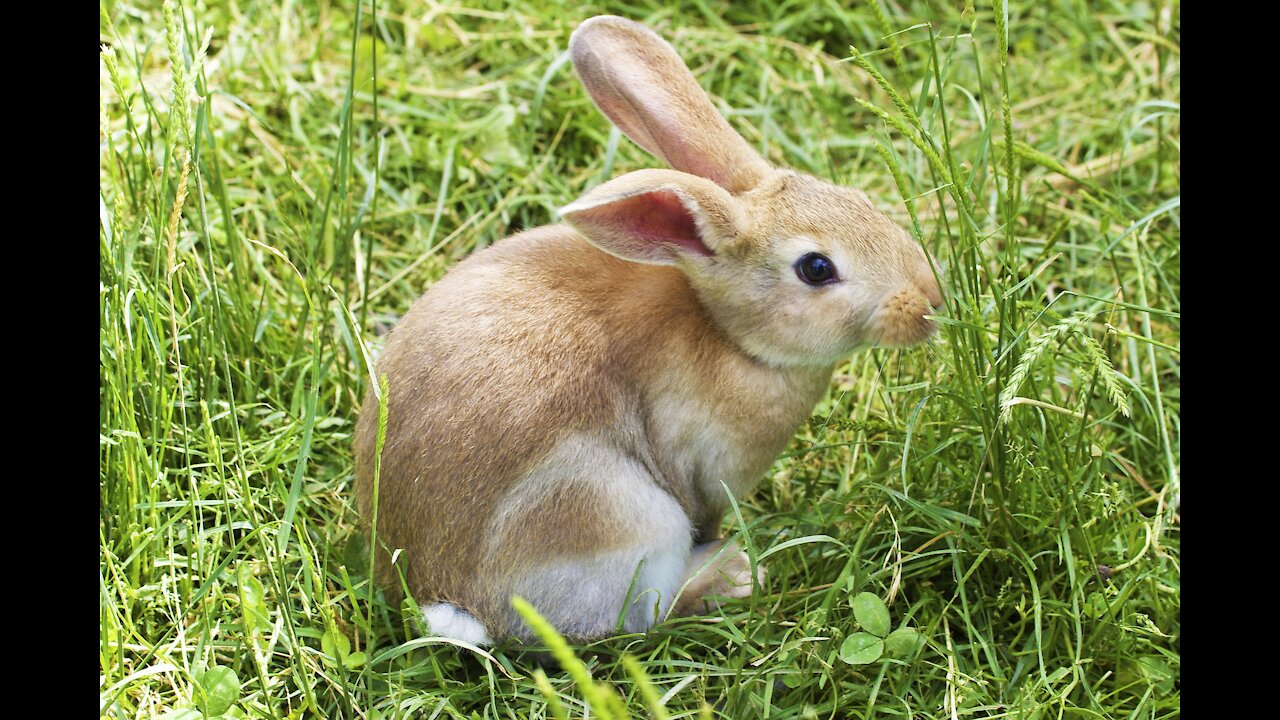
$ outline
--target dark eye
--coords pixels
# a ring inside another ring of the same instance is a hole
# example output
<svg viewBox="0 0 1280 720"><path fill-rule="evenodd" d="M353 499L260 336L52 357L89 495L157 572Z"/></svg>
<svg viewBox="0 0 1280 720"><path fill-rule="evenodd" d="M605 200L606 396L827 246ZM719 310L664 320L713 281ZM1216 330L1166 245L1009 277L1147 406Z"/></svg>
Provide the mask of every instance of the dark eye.
<svg viewBox="0 0 1280 720"><path fill-rule="evenodd" d="M838 279L834 263L827 257L819 253L808 253L800 258L795 265L796 271L801 280L811 285L821 285L830 283Z"/></svg>

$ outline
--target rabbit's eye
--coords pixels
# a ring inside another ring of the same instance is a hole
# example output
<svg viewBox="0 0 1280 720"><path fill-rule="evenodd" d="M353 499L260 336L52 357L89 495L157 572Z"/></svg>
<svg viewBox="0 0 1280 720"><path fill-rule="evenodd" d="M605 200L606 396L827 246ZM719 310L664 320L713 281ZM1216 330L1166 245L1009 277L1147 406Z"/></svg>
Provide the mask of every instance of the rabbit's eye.
<svg viewBox="0 0 1280 720"><path fill-rule="evenodd" d="M808 253L800 258L795 265L796 271L801 280L810 285L821 285L833 282L838 279L834 263L827 257L819 253Z"/></svg>

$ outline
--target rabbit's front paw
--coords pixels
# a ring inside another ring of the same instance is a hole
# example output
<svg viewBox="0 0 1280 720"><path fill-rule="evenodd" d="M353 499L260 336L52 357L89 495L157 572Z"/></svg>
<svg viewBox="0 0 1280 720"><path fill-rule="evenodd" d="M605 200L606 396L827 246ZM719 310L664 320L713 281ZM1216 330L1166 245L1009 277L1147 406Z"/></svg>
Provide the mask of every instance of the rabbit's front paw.
<svg viewBox="0 0 1280 720"><path fill-rule="evenodd" d="M717 541L694 547L689 568L693 574L672 611L676 615L689 615L707 612L715 606L712 597L739 599L749 597L753 588L750 559L746 553L739 548L736 542ZM762 585L766 576L765 567L758 564L755 585ZM720 551L721 545L727 545L724 550Z"/></svg>
<svg viewBox="0 0 1280 720"><path fill-rule="evenodd" d="M737 599L748 597L752 593L751 567L749 557L745 551L739 551L722 564L716 573L712 585L705 594ZM765 576L765 569L763 565L757 565L757 585L763 584Z"/></svg>

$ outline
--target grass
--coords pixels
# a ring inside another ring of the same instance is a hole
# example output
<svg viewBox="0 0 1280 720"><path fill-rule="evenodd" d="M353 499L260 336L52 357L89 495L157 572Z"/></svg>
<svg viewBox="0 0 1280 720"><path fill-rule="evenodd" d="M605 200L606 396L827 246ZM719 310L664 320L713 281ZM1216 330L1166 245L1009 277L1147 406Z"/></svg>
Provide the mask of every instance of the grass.
<svg viewBox="0 0 1280 720"><path fill-rule="evenodd" d="M554 5L543 0L472 4L263 2L102 3L101 8L100 283L100 697L104 717L535 718L585 714L573 676L506 647L483 653L432 640L368 585L351 497L353 424L378 338L450 264L518 229L552 222L555 210L606 177L657 163L617 134L590 104L562 54L577 21L607 11L646 21L672 40L738 130L775 162L864 189L943 260L948 296L939 340L922 349L856 354L835 373L829 393L757 490L725 522L770 569L765 588L711 616L669 621L645 636L619 636L574 651L635 717L708 718L1167 718L1180 716L1180 4L1172 2L961 3L697 1L677 12L657 3ZM852 600L866 591L886 602L893 627L910 623L926 640L916 656L849 665L841 657L845 640L863 629Z"/></svg>

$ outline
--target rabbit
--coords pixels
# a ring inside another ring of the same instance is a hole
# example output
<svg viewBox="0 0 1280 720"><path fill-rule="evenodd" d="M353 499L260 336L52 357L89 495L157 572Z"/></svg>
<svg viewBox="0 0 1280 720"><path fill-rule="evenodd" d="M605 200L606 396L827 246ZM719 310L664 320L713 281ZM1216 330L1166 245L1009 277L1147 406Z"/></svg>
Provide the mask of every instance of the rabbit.
<svg viewBox="0 0 1280 720"><path fill-rule="evenodd" d="M629 138L673 168L632 171L601 184L559 211L564 222L514 234L462 260L416 302L388 336L375 372L388 380L386 433L379 464L375 456L379 399L371 383L355 432L357 507L369 532L376 516L377 576L395 598L403 586L420 604L430 634L478 645L531 641L533 633L509 605L513 594L525 598L565 636L580 641L648 629L668 616L706 612L708 596L747 597L762 580L736 543L721 539L720 526L731 499L747 494L823 397L836 364L869 345L908 346L925 340L937 330L928 315L943 302L930 258L904 230L875 208L864 193L771 165L723 119L670 44L644 26L619 16L598 16L582 22L569 39L572 62L594 104Z"/></svg>

